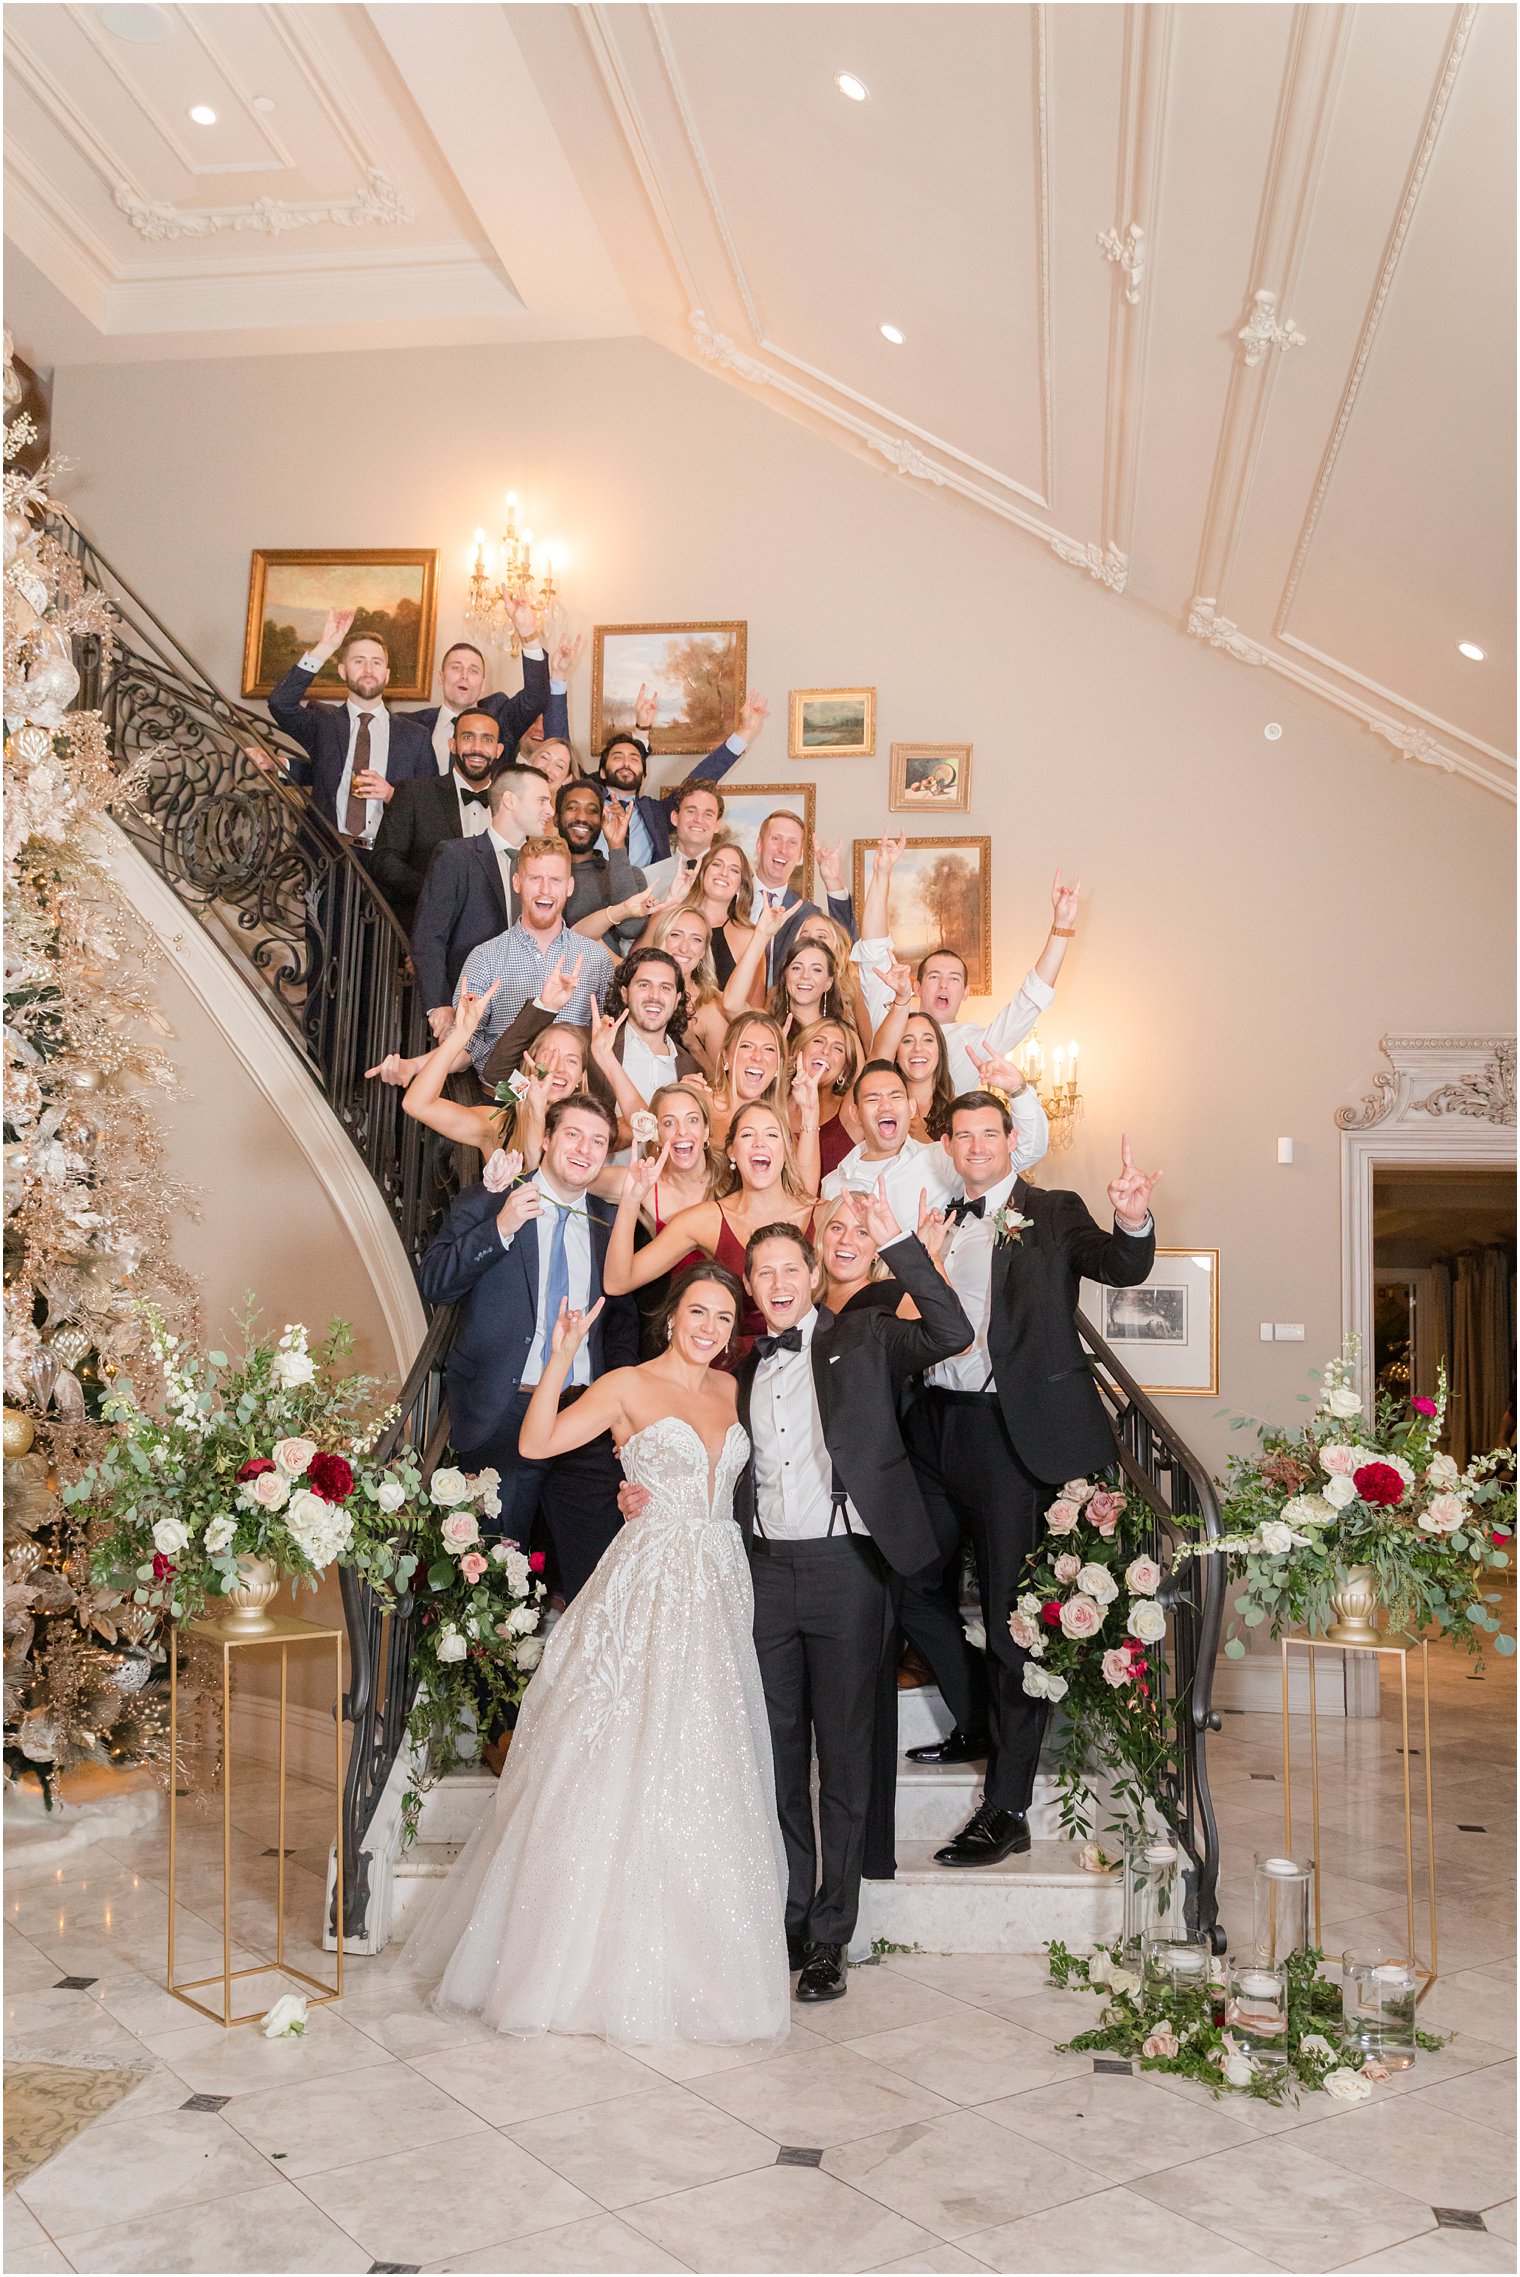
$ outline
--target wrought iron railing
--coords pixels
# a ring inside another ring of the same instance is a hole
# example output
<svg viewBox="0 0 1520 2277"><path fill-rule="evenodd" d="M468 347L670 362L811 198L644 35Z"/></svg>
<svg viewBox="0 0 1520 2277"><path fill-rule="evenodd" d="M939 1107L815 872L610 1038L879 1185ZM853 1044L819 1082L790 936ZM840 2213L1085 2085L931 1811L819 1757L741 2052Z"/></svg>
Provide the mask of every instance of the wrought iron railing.
<svg viewBox="0 0 1520 2277"><path fill-rule="evenodd" d="M1153 1677L1172 1740L1157 1799L1187 1860L1187 1913L1190 1929L1223 1953L1225 1942L1218 1918L1219 1839L1207 1773L1207 1739L1222 1723L1212 1704L1213 1677L1224 1611L1225 1573L1220 1557L1190 1557L1173 1566L1169 1556L1181 1543L1218 1538L1220 1530L1216 1490L1208 1471L1082 1315L1077 1324L1092 1357L1092 1374L1119 1436L1119 1462L1126 1485L1152 1513L1149 1550L1168 1573L1158 1598L1168 1617L1167 1646Z"/></svg>

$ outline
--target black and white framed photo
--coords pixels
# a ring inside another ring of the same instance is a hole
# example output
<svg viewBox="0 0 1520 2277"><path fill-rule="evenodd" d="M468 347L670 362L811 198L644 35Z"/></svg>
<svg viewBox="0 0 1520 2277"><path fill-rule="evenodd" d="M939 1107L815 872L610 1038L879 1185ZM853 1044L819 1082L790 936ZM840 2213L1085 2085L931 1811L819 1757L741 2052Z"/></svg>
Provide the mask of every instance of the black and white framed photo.
<svg viewBox="0 0 1520 2277"><path fill-rule="evenodd" d="M1218 1389L1218 1250L1158 1250L1150 1278L1139 1287L1120 1289L1084 1281L1081 1302L1083 1315L1145 1392L1178 1395L1216 1394Z"/></svg>

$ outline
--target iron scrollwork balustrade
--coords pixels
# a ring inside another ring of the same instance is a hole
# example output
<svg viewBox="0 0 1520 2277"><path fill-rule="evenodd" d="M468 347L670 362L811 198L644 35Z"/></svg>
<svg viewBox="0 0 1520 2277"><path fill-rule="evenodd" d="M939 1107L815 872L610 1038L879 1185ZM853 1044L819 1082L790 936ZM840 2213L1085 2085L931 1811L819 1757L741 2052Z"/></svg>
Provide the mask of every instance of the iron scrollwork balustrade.
<svg viewBox="0 0 1520 2277"><path fill-rule="evenodd" d="M1212 1703L1213 1678L1223 1619L1226 1577L1219 1557L1191 1557L1169 1574L1157 1597L1168 1617L1166 1651L1155 1656L1153 1683L1170 1726L1172 1749L1162 1774L1160 1806L1186 1858L1187 1914L1190 1930L1222 1954L1226 1940L1218 1918L1219 1837L1207 1773L1207 1737L1222 1727ZM1093 1378L1117 1431L1119 1464L1126 1489L1144 1502L1151 1516L1146 1549L1163 1566L1180 1543L1219 1538L1217 1491L1206 1469L1082 1315L1077 1326L1091 1356Z"/></svg>

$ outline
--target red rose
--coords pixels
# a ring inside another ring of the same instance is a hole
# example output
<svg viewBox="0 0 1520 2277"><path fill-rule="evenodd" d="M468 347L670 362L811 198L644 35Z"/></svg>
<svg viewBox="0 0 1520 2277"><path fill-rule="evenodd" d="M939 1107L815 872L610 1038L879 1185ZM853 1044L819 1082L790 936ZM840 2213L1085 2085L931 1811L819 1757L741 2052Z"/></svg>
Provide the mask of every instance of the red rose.
<svg viewBox="0 0 1520 2277"><path fill-rule="evenodd" d="M1055 1601L1049 1601L1042 1607L1042 1619L1048 1625L1055 1626L1059 1624L1061 1609L1059 1602Z"/></svg>
<svg viewBox="0 0 1520 2277"><path fill-rule="evenodd" d="M1435 1402L1424 1396L1418 1396L1411 1401L1412 1411L1426 1418L1434 1418L1437 1413L1437 1407Z"/></svg>
<svg viewBox="0 0 1520 2277"><path fill-rule="evenodd" d="M1390 1465L1379 1462L1365 1464L1352 1475L1359 1496L1366 1503L1382 1507L1393 1507L1401 1501L1405 1490L1403 1478Z"/></svg>
<svg viewBox="0 0 1520 2277"><path fill-rule="evenodd" d="M340 1456L327 1453L319 1453L312 1458L306 1474L312 1489L331 1503L341 1503L352 1493L354 1484L353 1472L348 1462Z"/></svg>
<svg viewBox="0 0 1520 2277"><path fill-rule="evenodd" d="M153 1559L153 1577L156 1582L174 1574L177 1569L174 1562L161 1553L155 1552Z"/></svg>
<svg viewBox="0 0 1520 2277"><path fill-rule="evenodd" d="M528 1563L532 1572L539 1573L545 1569L546 1560L545 1553L541 1551L530 1552Z"/></svg>
<svg viewBox="0 0 1520 2277"><path fill-rule="evenodd" d="M245 1482L263 1473L273 1471L275 1466L272 1460L265 1458L252 1458L243 1464L236 1474L237 1482Z"/></svg>
<svg viewBox="0 0 1520 2277"><path fill-rule="evenodd" d="M1495 1546L1510 1539L1509 1529L1497 1528L1491 1532L1491 1543Z"/></svg>

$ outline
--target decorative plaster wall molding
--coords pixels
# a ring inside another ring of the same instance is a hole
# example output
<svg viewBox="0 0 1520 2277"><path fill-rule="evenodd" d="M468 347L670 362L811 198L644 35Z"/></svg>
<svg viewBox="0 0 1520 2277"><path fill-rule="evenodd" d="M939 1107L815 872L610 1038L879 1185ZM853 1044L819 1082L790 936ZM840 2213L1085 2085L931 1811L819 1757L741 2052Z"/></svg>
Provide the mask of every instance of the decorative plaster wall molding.
<svg viewBox="0 0 1520 2277"><path fill-rule="evenodd" d="M294 202L264 197L249 204L186 210L138 196L126 183L117 183L113 202L140 235L151 241L206 237L224 230L239 232L253 231L273 236L314 225L330 223L348 227L407 224L416 217L397 185L379 169L372 168L352 199Z"/></svg>
<svg viewBox="0 0 1520 2277"><path fill-rule="evenodd" d="M1187 625L1188 632L1243 662L1256 664L1270 662L1269 654L1240 630L1233 621L1218 614L1215 600L1196 596L1190 604Z"/></svg>
<svg viewBox="0 0 1520 2277"><path fill-rule="evenodd" d="M1397 749L1406 757L1450 773L1458 771L1456 757L1423 730L1394 721L1373 719L1368 720L1374 732Z"/></svg>
<svg viewBox="0 0 1520 2277"><path fill-rule="evenodd" d="M715 329L703 311L691 310L688 319L699 354L719 367L755 384L770 384L773 376L769 369L747 354L727 335Z"/></svg>
<svg viewBox="0 0 1520 2277"><path fill-rule="evenodd" d="M872 434L866 437L868 448L882 456L900 475L927 481L938 487L946 486L948 478L945 471L926 458L915 446L902 437L893 438Z"/></svg>
<svg viewBox="0 0 1520 2277"><path fill-rule="evenodd" d="M1413 1116L1440 1118L1451 1115L1511 1127L1516 1122L1515 1038L1504 1034L1442 1037L1385 1036L1379 1047L1391 1066L1374 1074L1372 1087L1358 1106L1337 1109L1335 1123L1343 1132L1361 1132L1392 1124L1407 1125Z"/></svg>
<svg viewBox="0 0 1520 2277"><path fill-rule="evenodd" d="M1279 322L1276 316L1277 294L1263 288L1254 294L1252 309L1246 323L1236 335L1242 346L1244 365L1253 368L1260 363L1270 348L1275 347L1280 351L1307 346L1307 338L1296 327L1291 318Z"/></svg>
<svg viewBox="0 0 1520 2277"><path fill-rule="evenodd" d="M1121 237L1116 227L1097 233L1097 243L1107 260L1118 265L1124 273L1123 299L1131 306L1139 305L1148 252L1143 227L1131 222Z"/></svg>
<svg viewBox="0 0 1520 2277"><path fill-rule="evenodd" d="M1097 581L1116 593L1122 593L1127 582L1129 567L1128 558L1110 542L1103 547L1093 542L1082 543L1057 533L1050 536L1049 543L1058 557L1070 565L1084 570Z"/></svg>
<svg viewBox="0 0 1520 2277"><path fill-rule="evenodd" d="M1426 1097L1413 1102L1413 1110L1437 1117L1452 1113L1504 1126L1516 1123L1515 1047L1511 1041L1497 1045L1493 1059L1478 1072L1441 1085Z"/></svg>

